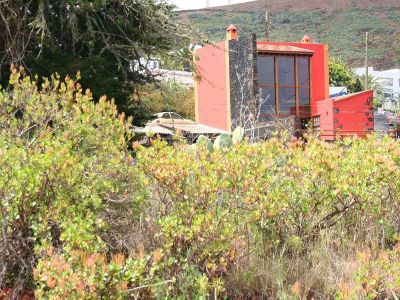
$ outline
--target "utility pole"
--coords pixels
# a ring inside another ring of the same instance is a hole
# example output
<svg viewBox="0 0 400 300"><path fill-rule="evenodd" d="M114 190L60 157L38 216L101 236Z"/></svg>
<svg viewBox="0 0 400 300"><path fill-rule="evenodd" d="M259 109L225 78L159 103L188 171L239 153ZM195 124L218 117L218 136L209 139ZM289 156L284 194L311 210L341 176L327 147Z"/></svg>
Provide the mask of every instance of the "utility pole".
<svg viewBox="0 0 400 300"><path fill-rule="evenodd" d="M369 71L368 69L369 65L368 48L368 44L369 40L368 36L368 32L366 32L365 37L365 90L368 90L369 86L368 78L369 76Z"/></svg>
<svg viewBox="0 0 400 300"><path fill-rule="evenodd" d="M269 19L268 10L266 10L265 21L265 35L266 41L269 41Z"/></svg>
<svg viewBox="0 0 400 300"><path fill-rule="evenodd" d="M210 0L206 0L206 8L209 8L210 6Z"/></svg>
<svg viewBox="0 0 400 300"><path fill-rule="evenodd" d="M265 35L266 41L269 41L270 30L270 26L271 22L269 16L267 5L267 0L265 0L265 12L266 10L265 19Z"/></svg>

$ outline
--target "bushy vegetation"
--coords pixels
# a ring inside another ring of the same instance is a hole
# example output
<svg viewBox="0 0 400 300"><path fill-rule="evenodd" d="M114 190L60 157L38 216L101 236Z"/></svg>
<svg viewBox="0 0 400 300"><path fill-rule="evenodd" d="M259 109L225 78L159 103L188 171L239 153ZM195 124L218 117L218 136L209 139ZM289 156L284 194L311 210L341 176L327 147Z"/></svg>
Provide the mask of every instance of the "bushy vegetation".
<svg viewBox="0 0 400 300"><path fill-rule="evenodd" d="M348 67L344 61L338 58L332 57L329 62L329 74L330 86L338 87L341 86L347 87L347 91L350 93L356 93L365 90L365 76L360 76L355 73L352 69ZM374 77L370 76L368 78L368 88L373 90L374 94L374 105L375 109L380 108L384 99L384 91L382 85Z"/></svg>
<svg viewBox="0 0 400 300"><path fill-rule="evenodd" d="M131 143L130 120L126 120L107 99L102 98L96 105L89 91L85 91L72 79L61 80L57 75L39 85L13 68L9 89L0 92L0 235L0 283L2 288L13 287L16 296L25 289L34 289L37 299L55 299L66 298L81 299L174 298L178 299L240 297L266 297L278 299L334 298L343 299L366 298L373 299L400 296L399 271L399 241L400 145L396 140L371 136L363 140L349 138L329 144L309 135L306 141L292 139L284 134L260 144L250 144L246 141L230 143L230 147L217 147L212 151L202 142L189 151L185 143L178 140L172 147L157 138L149 149Z"/></svg>
<svg viewBox="0 0 400 300"><path fill-rule="evenodd" d="M82 84L92 89L96 99L106 94L114 98L119 110L129 114L135 113L129 109L129 96L143 84L154 81L152 74L146 71L145 60L168 58L169 63L176 62L187 64L186 52L181 50L187 48L194 33L188 31L188 27L177 19L172 6L165 1L151 0L46 0L37 1L17 0L5 0L0 2L0 73L0 84L4 86L8 84L8 72L11 64L16 63L24 66L29 73L49 77L57 71L63 77L69 74L76 74L78 70L82 73Z"/></svg>
<svg viewBox="0 0 400 300"><path fill-rule="evenodd" d="M364 78L358 77L352 69L348 67L344 61L338 58L331 58L329 62L329 82L330 86L338 87L343 86L347 87L348 92L352 93L361 92L365 87L365 83L361 80Z"/></svg>
<svg viewBox="0 0 400 300"><path fill-rule="evenodd" d="M368 9L364 8L351 8L332 10L290 10L270 11L270 17L272 22L270 30L270 39L277 41L300 41L305 34L309 34L313 42L328 43L331 55L342 58L345 62L354 66L363 66L365 54L364 50L365 32L369 31L372 41L369 52L372 65L379 68L391 68L399 66L399 35L400 21L399 9L389 7L375 8ZM188 14L188 18L194 26L200 28L213 41L223 40L225 36L225 28L232 23L238 27L240 35L247 35L254 32L261 38L265 37L264 25L265 11L251 11L247 12L227 11L211 11Z"/></svg>
<svg viewBox="0 0 400 300"><path fill-rule="evenodd" d="M155 113L166 111L172 111L176 112L185 118L194 119L195 106L194 93L194 88L183 85L173 80L165 80L160 82L144 85L138 88L137 92L132 95L129 103L130 107L129 109L133 112L132 116L135 124L140 124L147 120L152 118Z"/></svg>

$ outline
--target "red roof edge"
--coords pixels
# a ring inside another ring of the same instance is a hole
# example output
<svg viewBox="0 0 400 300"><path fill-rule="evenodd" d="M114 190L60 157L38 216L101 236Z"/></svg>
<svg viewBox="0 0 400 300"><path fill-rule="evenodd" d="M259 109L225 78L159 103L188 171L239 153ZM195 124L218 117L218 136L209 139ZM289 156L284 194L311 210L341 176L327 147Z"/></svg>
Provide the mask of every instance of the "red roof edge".
<svg viewBox="0 0 400 300"><path fill-rule="evenodd" d="M373 90L366 90L368 91L363 91L346 95L332 98L329 98L336 102L340 102L349 100L359 96L365 95L367 94L371 94L371 97L373 94Z"/></svg>

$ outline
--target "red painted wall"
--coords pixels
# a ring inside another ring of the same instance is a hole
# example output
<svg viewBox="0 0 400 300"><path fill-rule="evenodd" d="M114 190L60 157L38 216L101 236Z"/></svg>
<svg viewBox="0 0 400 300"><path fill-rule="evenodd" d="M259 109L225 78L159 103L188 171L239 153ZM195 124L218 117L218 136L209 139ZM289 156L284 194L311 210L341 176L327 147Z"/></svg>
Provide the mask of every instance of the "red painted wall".
<svg viewBox="0 0 400 300"><path fill-rule="evenodd" d="M321 138L328 140L333 140L337 137L352 136L357 136L364 137L367 133L372 131L374 127L373 102L373 93L371 90L335 98L319 101L317 103L315 114L312 116L320 116L320 130Z"/></svg>
<svg viewBox="0 0 400 300"><path fill-rule="evenodd" d="M334 128L334 124L333 117L334 116L333 111L334 106L333 103L333 99L325 99L327 100L322 100L317 102L316 104L316 108L314 113L313 116L319 116L320 118L320 132L321 138L325 139L326 140L334 140L336 135Z"/></svg>
<svg viewBox="0 0 400 300"><path fill-rule="evenodd" d="M328 46L324 44L309 44L286 42L271 42L261 41L257 44L283 45L287 45L314 51L314 54L311 58L311 111L314 116L317 108L316 103L317 101L324 100L329 98L329 62Z"/></svg>
<svg viewBox="0 0 400 300"><path fill-rule="evenodd" d="M335 110L334 119L335 127L336 131L340 133L341 136L347 136L356 135L363 137L367 134L369 130L372 131L374 128L373 99L373 91L371 90L340 97L339 97L334 100L334 106Z"/></svg>
<svg viewBox="0 0 400 300"><path fill-rule="evenodd" d="M225 42L221 42L215 45L209 45L195 51L194 57L197 75L198 75L195 92L196 104L196 122L224 130L228 130L228 105L227 74Z"/></svg>

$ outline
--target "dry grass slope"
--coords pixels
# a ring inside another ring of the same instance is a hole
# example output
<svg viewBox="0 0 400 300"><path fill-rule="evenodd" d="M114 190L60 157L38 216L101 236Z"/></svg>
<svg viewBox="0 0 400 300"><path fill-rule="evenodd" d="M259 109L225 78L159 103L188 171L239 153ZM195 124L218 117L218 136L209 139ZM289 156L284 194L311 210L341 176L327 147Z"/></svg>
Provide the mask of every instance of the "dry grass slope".
<svg viewBox="0 0 400 300"><path fill-rule="evenodd" d="M393 68L400 67L400 0L363 0L359 1L351 0L281 0L267 1L272 21L271 30L271 39L281 41L300 41L304 34L310 35L313 41L329 44L330 55L340 57L354 66L361 66L364 62L364 35L367 30L374 41L370 45L371 64L378 68ZM265 1L260 0L241 4L231 5L229 10L225 7L193 11L185 11L180 13L181 17L187 20L203 31L211 41L217 41L223 39L226 26L232 22L238 27L241 35L246 35L255 31L260 38L264 38L264 25Z"/></svg>

